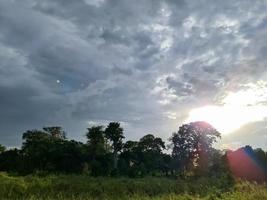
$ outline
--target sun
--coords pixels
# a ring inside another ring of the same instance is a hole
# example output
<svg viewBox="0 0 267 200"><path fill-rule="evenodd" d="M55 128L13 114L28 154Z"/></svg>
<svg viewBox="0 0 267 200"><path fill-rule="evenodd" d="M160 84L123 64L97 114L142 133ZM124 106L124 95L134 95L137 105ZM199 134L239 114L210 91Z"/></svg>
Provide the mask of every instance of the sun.
<svg viewBox="0 0 267 200"><path fill-rule="evenodd" d="M260 121L267 117L267 107L265 106L231 106L226 105L222 106L206 106L199 108L193 109L189 114L189 116L186 122L199 121L205 121L209 123L217 129L222 134L228 134L233 132L237 130L246 124L253 122Z"/></svg>
<svg viewBox="0 0 267 200"><path fill-rule="evenodd" d="M194 121L205 121L209 123L224 135L229 134L237 130L246 124L250 123L264 120L267 116L267 106L262 103L262 102L267 100L267 92L266 87L257 87L254 85L250 86L248 89L239 91L235 93L230 93L222 100L221 105L208 105L198 108L193 109L189 112L189 116L185 121L186 123Z"/></svg>

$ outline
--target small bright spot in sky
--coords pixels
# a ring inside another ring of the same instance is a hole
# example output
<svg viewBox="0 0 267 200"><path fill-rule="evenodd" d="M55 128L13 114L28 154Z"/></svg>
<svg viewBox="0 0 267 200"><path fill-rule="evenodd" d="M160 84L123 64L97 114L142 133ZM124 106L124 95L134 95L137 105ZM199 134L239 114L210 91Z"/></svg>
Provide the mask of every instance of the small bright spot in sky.
<svg viewBox="0 0 267 200"><path fill-rule="evenodd" d="M56 80L56 81L59 85L61 82L60 80Z"/></svg>

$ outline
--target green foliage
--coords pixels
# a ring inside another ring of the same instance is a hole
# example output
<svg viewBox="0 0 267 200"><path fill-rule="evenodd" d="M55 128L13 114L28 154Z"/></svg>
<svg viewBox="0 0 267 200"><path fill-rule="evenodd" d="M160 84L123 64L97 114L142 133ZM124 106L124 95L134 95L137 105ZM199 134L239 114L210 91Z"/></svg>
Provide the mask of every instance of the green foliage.
<svg viewBox="0 0 267 200"><path fill-rule="evenodd" d="M123 146L123 141L122 141L124 138L123 132L123 128L121 126L120 128L120 123L116 122L110 122L105 131L105 137L112 143L113 153L113 174L116 175L117 173L118 154L118 152L120 152Z"/></svg>
<svg viewBox="0 0 267 200"><path fill-rule="evenodd" d="M161 138L156 138L153 134L148 134L141 138L139 142L135 141L128 141L124 144L122 154L121 152L119 163L119 171L126 174L130 177L134 177L148 175L155 175L161 173L166 173L167 168L166 165L169 162L164 158L169 157L161 151L165 150L165 145Z"/></svg>
<svg viewBox="0 0 267 200"><path fill-rule="evenodd" d="M267 199L267 185L258 185L253 183L243 182L235 183L228 165L227 155L211 146L221 136L214 128L205 122L196 122L182 125L177 132L171 138L172 155L165 153L166 146L162 139L151 134L145 135L138 141L127 141L123 144L123 130L118 122L111 122L104 131L104 126L95 126L87 129L87 144L71 140L67 140L66 135L61 127L46 127L41 130L28 130L23 135L23 144L21 149L11 149L7 150L0 145L0 171L5 171L14 174L27 176L12 176L6 173L0 173L0 199L25 200L45 200L75 200L90 199L147 200L151 199L164 200L221 200L242 200ZM256 162L266 169L267 154L261 149L253 149L247 146L251 155ZM117 178L110 178L117 175ZM127 176L132 178L123 178Z"/></svg>
<svg viewBox="0 0 267 200"><path fill-rule="evenodd" d="M108 152L107 145L106 141L104 137L104 133L103 126L94 126L92 127L87 129L88 131L86 135L87 139L88 139L87 144L87 151L88 149L87 156L87 160L89 164L89 170L92 176L108 175L110 172L110 164L111 156Z"/></svg>
<svg viewBox="0 0 267 200"><path fill-rule="evenodd" d="M212 150L212 144L217 141L218 138L220 138L220 133L214 128L209 124L205 122L190 122L192 123L182 125L179 129L177 133L173 133L172 137L170 139L172 147L172 156L179 162L180 170L189 170L197 166L198 167L203 170L208 170L208 162L209 156Z"/></svg>
<svg viewBox="0 0 267 200"><path fill-rule="evenodd" d="M59 127L47 127L42 131L36 130L32 130L28 131L23 134L23 140L24 140L22 148L20 152L20 158L23 162L23 168L19 171L23 171L23 173L32 173L35 171L40 171L63 172L78 172L82 171L83 166L85 162L85 145L79 142L73 140L69 141L65 139L64 131Z"/></svg>
<svg viewBox="0 0 267 200"><path fill-rule="evenodd" d="M4 152L6 149L6 147L0 144L0 153Z"/></svg>
<svg viewBox="0 0 267 200"><path fill-rule="evenodd" d="M19 199L67 199L124 199L186 199L193 199L197 197L205 199L212 195L217 198L232 191L232 185L227 185L228 183L219 179L205 178L197 179L179 180L163 178L153 178L151 177L134 179L120 178L93 178L88 176L64 175L35 176L16 177L7 175L6 173L0 173L0 199L10 199L14 200Z"/></svg>
<svg viewBox="0 0 267 200"><path fill-rule="evenodd" d="M161 153L164 148L165 150L165 145L161 138L155 138L155 136L151 134L149 134L144 136L140 139L139 144L139 146L143 152L146 151L156 152Z"/></svg>
<svg viewBox="0 0 267 200"><path fill-rule="evenodd" d="M0 154L0 171L21 172L24 168L24 164L21 153L18 149L10 149L5 151Z"/></svg>
<svg viewBox="0 0 267 200"><path fill-rule="evenodd" d="M122 141L124 138L123 132L123 128L121 126L120 128L120 123L116 122L110 122L106 129L105 130L105 137L112 143L113 151L119 152L122 148L123 147L123 143Z"/></svg>
<svg viewBox="0 0 267 200"><path fill-rule="evenodd" d="M127 176L133 178L138 178L147 176L179 178L185 179L192 178L199 178L208 176L220 179L224 177L227 181L230 176L230 168L228 164L227 156L222 152L213 148L212 145L221 135L210 125L204 122L195 122L182 125L177 132L170 138L172 154L164 152L166 148L165 142L160 138L150 134L144 136L138 141L127 141L123 143L124 136L122 126L117 122L111 122L106 128L102 126L95 126L88 128L86 134L87 140L86 144L72 140L68 140L65 133L61 127L46 127L41 130L32 130L26 131L23 135L23 143L21 149L11 149L0 152L0 171L5 171L23 175L30 174L68 173L83 174L94 176L119 176L117 177ZM259 149L253 150L250 146L250 154L260 167L266 169L267 156L263 150ZM265 180L265 175L262 179Z"/></svg>
<svg viewBox="0 0 267 200"><path fill-rule="evenodd" d="M88 140L87 142L88 146L89 153L94 156L97 156L105 154L105 146L104 131L102 126L94 126L92 127L87 129L88 131L86 135L86 136Z"/></svg>
<svg viewBox="0 0 267 200"><path fill-rule="evenodd" d="M86 176L62 175L51 175L43 177L37 176L14 177L4 173L0 173L0 199L11 200L43 200L47 199L54 200L76 200L97 199L124 200L128 199L137 200L143 199L144 200L197 200L254 200L256 199L263 200L267 199L267 189L266 185L259 185L247 182L239 182L234 185L224 180L227 179L213 178L211 177L207 178L203 177L199 179L178 180L162 178L154 178L148 177L143 179L111 178L94 178Z"/></svg>

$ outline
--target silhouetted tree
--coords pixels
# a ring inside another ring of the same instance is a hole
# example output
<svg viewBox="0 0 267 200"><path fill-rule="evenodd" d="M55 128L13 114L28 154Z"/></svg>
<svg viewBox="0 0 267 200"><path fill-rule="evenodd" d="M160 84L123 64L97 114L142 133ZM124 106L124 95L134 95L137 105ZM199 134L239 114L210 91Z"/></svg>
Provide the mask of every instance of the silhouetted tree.
<svg viewBox="0 0 267 200"><path fill-rule="evenodd" d="M142 153L141 159L142 157L142 163L143 163L146 170L146 173L150 173L150 172L154 173L162 168L164 164L163 163L163 157L162 150L165 149L165 145L161 138L157 138L153 135L151 134L149 134L142 137L139 142L139 147Z"/></svg>
<svg viewBox="0 0 267 200"><path fill-rule="evenodd" d="M22 150L23 156L24 156L28 166L28 169L32 171L37 170L45 170L49 158L48 151L50 148L52 139L50 134L46 132L38 130L29 130L24 133L22 138L23 140Z"/></svg>
<svg viewBox="0 0 267 200"><path fill-rule="evenodd" d="M94 156L99 155L103 155L105 152L105 144L104 133L103 126L94 126L92 127L87 129L88 131L86 135L87 139L88 139L87 143L88 145L89 151L93 158L94 160Z"/></svg>
<svg viewBox="0 0 267 200"><path fill-rule="evenodd" d="M61 127L46 127L41 130L30 130L23 133L23 142L21 150L15 149L7 150L0 144L0 171L5 171L26 174L38 171L43 171L61 173L75 173L90 172L94 176L106 176L118 174L133 177L138 177L146 175L177 175L177 172L188 172L196 177L206 175L218 178L222 184L228 186L232 184L232 174L236 174L237 177L244 177L255 181L255 177L265 181L267 176L267 154L261 149L253 149L249 146L242 148L235 152L229 152L225 153L212 147L213 143L220 137L220 133L208 123L204 122L194 122L182 125L176 134L175 132L170 139L172 150L171 155L163 151L166 149L164 141L160 138L150 134L144 136L138 141L128 141L123 144L123 130L119 122L111 122L104 131L104 126L95 126L88 128L86 134L87 140L86 144L72 140L68 140L65 133ZM241 169L239 165L240 161L238 159L244 160L243 164L252 170ZM258 169L260 173L254 175L248 171L258 172L255 170ZM247 176L249 172L251 176Z"/></svg>
<svg viewBox="0 0 267 200"><path fill-rule="evenodd" d="M258 148L254 149L255 156L256 156L259 162L263 165L264 165L264 166L266 169L267 171L267 156L266 152L264 152L261 148Z"/></svg>
<svg viewBox="0 0 267 200"><path fill-rule="evenodd" d="M158 138L151 134L147 134L138 141L140 142L134 141L127 141L123 146L122 152L120 156L120 171L121 171L131 177L135 177L139 175L143 176L150 173L151 175L162 172L166 174L167 166L167 162L163 162L169 160L163 154L162 150L165 149L165 145L161 138Z"/></svg>
<svg viewBox="0 0 267 200"><path fill-rule="evenodd" d="M208 171L209 175L216 176L225 175L229 175L230 177L230 170L227 159L226 154L226 153L222 151L217 149L211 148L209 152L208 161Z"/></svg>
<svg viewBox="0 0 267 200"><path fill-rule="evenodd" d="M139 144L139 145L143 152L144 151L147 151L160 152L158 153L162 152L163 149L165 149L165 145L161 138L155 138L155 136L151 134L149 134L144 136L140 139Z"/></svg>
<svg viewBox="0 0 267 200"><path fill-rule="evenodd" d="M86 135L86 136L88 140L87 142L88 148L90 166L92 175L94 175L94 176L107 174L109 171L108 166L110 165L106 162L109 160L109 157L107 149L107 145L104 137L104 133L103 126L94 126L92 127L87 129L88 131Z"/></svg>
<svg viewBox="0 0 267 200"><path fill-rule="evenodd" d="M48 127L43 129L43 131L37 130L29 130L23 134L23 139L22 154L24 159L24 163L29 172L32 172L38 170L44 171L65 172L80 172L85 161L85 148L83 144L79 142L66 140L64 131L59 127Z"/></svg>
<svg viewBox="0 0 267 200"><path fill-rule="evenodd" d="M212 144L220 137L220 133L208 123L199 121L201 122L190 122L192 123L182 125L179 129L177 133L173 133L172 137L170 139L172 147L172 156L178 161L183 171L190 168L198 167L204 170L208 169L207 166L209 153L212 148Z"/></svg>
<svg viewBox="0 0 267 200"><path fill-rule="evenodd" d="M65 140L55 140L57 141L52 141L49 146L49 148L46 153L48 157L46 165L44 170L48 171L61 172L77 173L81 172L85 163L86 157L86 148L84 144L83 143L72 140L71 141Z"/></svg>
<svg viewBox="0 0 267 200"><path fill-rule="evenodd" d="M136 141L128 141L123 145L122 154L121 152L121 157L127 162L128 166L129 166L134 163L137 163L138 161L138 152L140 152L139 145L138 147L139 143Z"/></svg>
<svg viewBox="0 0 267 200"><path fill-rule="evenodd" d="M123 132L123 128L121 126L120 128L120 123L116 122L110 122L106 129L105 130L105 135L107 139L111 142L113 150L113 167L115 171L117 170L118 154L119 150L120 152L123 146L123 141L122 141L124 138Z"/></svg>
<svg viewBox="0 0 267 200"><path fill-rule="evenodd" d="M141 152L139 146L138 147L139 143L136 141L128 141L123 144L122 152L120 155L119 166L119 170L121 174L124 174L129 176L130 177L136 177L138 174L138 167L140 163L140 156Z"/></svg>

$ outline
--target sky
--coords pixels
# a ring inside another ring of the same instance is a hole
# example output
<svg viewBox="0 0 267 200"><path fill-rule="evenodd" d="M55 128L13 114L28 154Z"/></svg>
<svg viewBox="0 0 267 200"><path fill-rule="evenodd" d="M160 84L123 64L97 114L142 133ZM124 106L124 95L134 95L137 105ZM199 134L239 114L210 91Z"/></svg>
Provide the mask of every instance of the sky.
<svg viewBox="0 0 267 200"><path fill-rule="evenodd" d="M248 0L190 0L48 0L44 1L32 0L0 0L0 144L11 147L20 146L22 133L29 129L39 129L45 126L62 126L67 133L68 138L85 141L86 128L98 124L106 125L109 121L120 121L125 131L126 139L137 140L144 135L151 133L166 140L185 122L204 120L210 123L222 133L222 138L218 144L219 148L235 148L248 144L266 149L267 143L267 0L254 1Z"/></svg>

